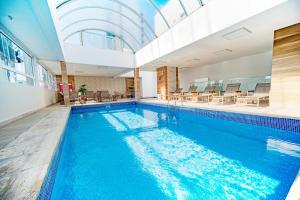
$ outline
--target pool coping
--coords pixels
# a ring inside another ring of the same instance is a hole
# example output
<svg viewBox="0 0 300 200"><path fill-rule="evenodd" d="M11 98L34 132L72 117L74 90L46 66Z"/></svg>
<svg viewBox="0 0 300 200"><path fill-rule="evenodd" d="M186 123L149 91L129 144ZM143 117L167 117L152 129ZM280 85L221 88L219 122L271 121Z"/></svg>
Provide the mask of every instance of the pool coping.
<svg viewBox="0 0 300 200"><path fill-rule="evenodd" d="M68 122L69 117L73 109L88 109L105 107L108 105L121 105L128 104L130 105L135 104L133 105L143 104L162 107L167 108L173 105L169 105L163 104L138 101L125 101L123 102L111 102L96 104L91 104L85 105L87 104L79 105L71 105L69 108L69 112L63 129L60 134L59 140L57 141L56 146L54 150L51 154L51 159L46 172L43 177L43 180L40 186L38 191L38 195L37 199L45 199L43 198L39 198L40 194L43 189L44 182L45 182L50 170L51 170L51 166L55 155L57 153L59 158L61 152L56 152L59 151L59 147L62 146L64 133ZM207 109L195 107L181 106L172 106L175 107L179 108L194 109L191 111L195 111L195 109L200 110L215 112L223 112L231 114L240 114L245 115L265 117L283 119L287 119L300 120L297 118L295 119L284 116L279 116L261 115L250 113L232 112L224 110ZM287 195L286 200L299 200L300 198L300 192L296 189L300 187L300 168L299 171Z"/></svg>
<svg viewBox="0 0 300 200"><path fill-rule="evenodd" d="M64 131L70 114L70 107L54 105L49 107L44 108L47 114L38 119L29 127L25 129L15 138L0 149L1 166L1 189L0 198L7 199L36 199L40 191L46 175L48 172L48 168L51 163L53 155L57 145L57 142ZM22 127L22 123L26 123L26 119L24 122L13 122L10 124L11 128L18 128Z"/></svg>
<svg viewBox="0 0 300 200"><path fill-rule="evenodd" d="M286 200L299 200L300 198L300 168L299 170L289 191L287 195Z"/></svg>
<svg viewBox="0 0 300 200"><path fill-rule="evenodd" d="M71 113L71 107L64 107L67 108L67 112L64 118L63 119L64 122L59 129L57 133L57 137L58 136L56 141L54 141L54 145L51 149L48 155L49 155L48 160L47 158L46 170L38 177L43 181L38 182L37 186L35 187L39 189L36 191L35 198L33 199L38 199L38 197L42 189L45 179L49 172L49 167L51 166L53 157L56 151L56 150L60 144L61 139L64 134L68 121L69 118Z"/></svg>

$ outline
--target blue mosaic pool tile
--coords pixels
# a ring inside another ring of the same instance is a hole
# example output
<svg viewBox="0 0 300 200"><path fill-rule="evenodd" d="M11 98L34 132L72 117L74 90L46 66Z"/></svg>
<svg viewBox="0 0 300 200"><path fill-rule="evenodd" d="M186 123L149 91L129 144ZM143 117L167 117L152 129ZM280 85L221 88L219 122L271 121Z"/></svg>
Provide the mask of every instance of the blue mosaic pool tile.
<svg viewBox="0 0 300 200"><path fill-rule="evenodd" d="M221 111L207 110L199 108L195 108L179 106L161 104L157 104L142 102L137 102L137 105L142 104L140 105L146 106L159 107L172 110L175 112L181 111L185 112L199 115L212 118L216 118L221 119L233 121L255 125L262 126L279 129L287 131L297 132L300 133L300 120L287 118L273 117L257 115L247 114L236 113Z"/></svg>
<svg viewBox="0 0 300 200"><path fill-rule="evenodd" d="M88 110L89 112L93 111L97 111L104 108L110 109L114 108L114 109L118 108L122 108L124 106L132 106L136 105L136 102L134 101L130 101L132 102L124 102L112 103L96 104L84 105L76 106L72 106L72 108L71 112L74 113L79 113L86 112Z"/></svg>
<svg viewBox="0 0 300 200"><path fill-rule="evenodd" d="M56 173L58 168L59 161L61 156L62 146L64 139L64 131L63 134L58 143L55 151L50 163L50 165L48 168L47 173L45 177L41 188L39 194L37 198L37 200L50 200L51 198L51 193L54 185Z"/></svg>

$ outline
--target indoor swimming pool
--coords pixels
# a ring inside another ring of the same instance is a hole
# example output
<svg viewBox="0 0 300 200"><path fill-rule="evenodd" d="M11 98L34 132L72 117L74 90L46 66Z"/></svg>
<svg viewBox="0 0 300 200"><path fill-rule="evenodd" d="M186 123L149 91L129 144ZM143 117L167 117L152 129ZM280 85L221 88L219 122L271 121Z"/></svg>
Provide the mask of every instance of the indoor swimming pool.
<svg viewBox="0 0 300 200"><path fill-rule="evenodd" d="M113 105L86 107L73 107L65 130L52 161L51 167L45 180L39 198L56 200L65 199L99 199L107 200L178 199L182 200L203 199L252 199L285 199L300 167L300 152L299 121L222 112L173 107L161 106L133 102Z"/></svg>

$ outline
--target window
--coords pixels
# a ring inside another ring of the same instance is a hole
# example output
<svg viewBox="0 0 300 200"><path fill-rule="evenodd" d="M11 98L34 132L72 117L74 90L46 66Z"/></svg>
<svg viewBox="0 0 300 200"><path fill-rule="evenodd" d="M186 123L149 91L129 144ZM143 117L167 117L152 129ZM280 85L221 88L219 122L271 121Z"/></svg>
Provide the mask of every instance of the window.
<svg viewBox="0 0 300 200"><path fill-rule="evenodd" d="M42 66L39 64L36 65L37 69L37 78L36 76L37 81L37 85L44 88L47 88L51 90L56 90L56 79L54 75L48 71Z"/></svg>
<svg viewBox="0 0 300 200"><path fill-rule="evenodd" d="M46 88L53 90L56 89L56 81L54 76L42 66L38 64L34 66L32 61L32 57L25 52L21 48L8 38L4 34L0 32L0 60L1 58L0 67L0 76L3 76L4 81L26 85L34 86L36 81L38 86ZM35 76L34 71L37 71Z"/></svg>
<svg viewBox="0 0 300 200"><path fill-rule="evenodd" d="M30 85L34 85L33 77L33 73L32 58L27 54L20 48L3 34L1 32L0 34L0 54L1 52L0 59L1 57L0 67L3 68L2 73L4 80L14 83L25 84Z"/></svg>

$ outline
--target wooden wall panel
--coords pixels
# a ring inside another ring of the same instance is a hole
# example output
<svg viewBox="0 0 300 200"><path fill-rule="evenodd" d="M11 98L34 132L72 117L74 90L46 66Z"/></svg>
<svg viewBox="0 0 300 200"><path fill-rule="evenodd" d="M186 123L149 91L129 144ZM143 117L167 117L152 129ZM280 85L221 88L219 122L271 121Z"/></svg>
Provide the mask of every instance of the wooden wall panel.
<svg viewBox="0 0 300 200"><path fill-rule="evenodd" d="M140 100L141 96L141 85L140 70L139 68L135 68L134 71L134 84L135 98L136 100Z"/></svg>
<svg viewBox="0 0 300 200"><path fill-rule="evenodd" d="M164 96L165 95L166 95L168 90L167 77L167 68L166 66L164 67L157 68L157 93Z"/></svg>
<svg viewBox="0 0 300 200"><path fill-rule="evenodd" d="M274 36L273 56L272 65L272 80L270 96L270 104L273 106L291 106L300 107L300 23L281 29L275 31Z"/></svg>
<svg viewBox="0 0 300 200"><path fill-rule="evenodd" d="M126 93L129 94L134 93L135 92L134 85L134 78L128 77L126 78L125 79Z"/></svg>
<svg viewBox="0 0 300 200"><path fill-rule="evenodd" d="M179 84L180 86L179 81L179 70L177 66L176 68L176 90L179 89Z"/></svg>
<svg viewBox="0 0 300 200"><path fill-rule="evenodd" d="M178 86L179 81L178 78L177 74L178 72L176 67L169 67L165 66L163 67L157 68L157 93L161 95L162 98L165 98L170 92L174 92Z"/></svg>

